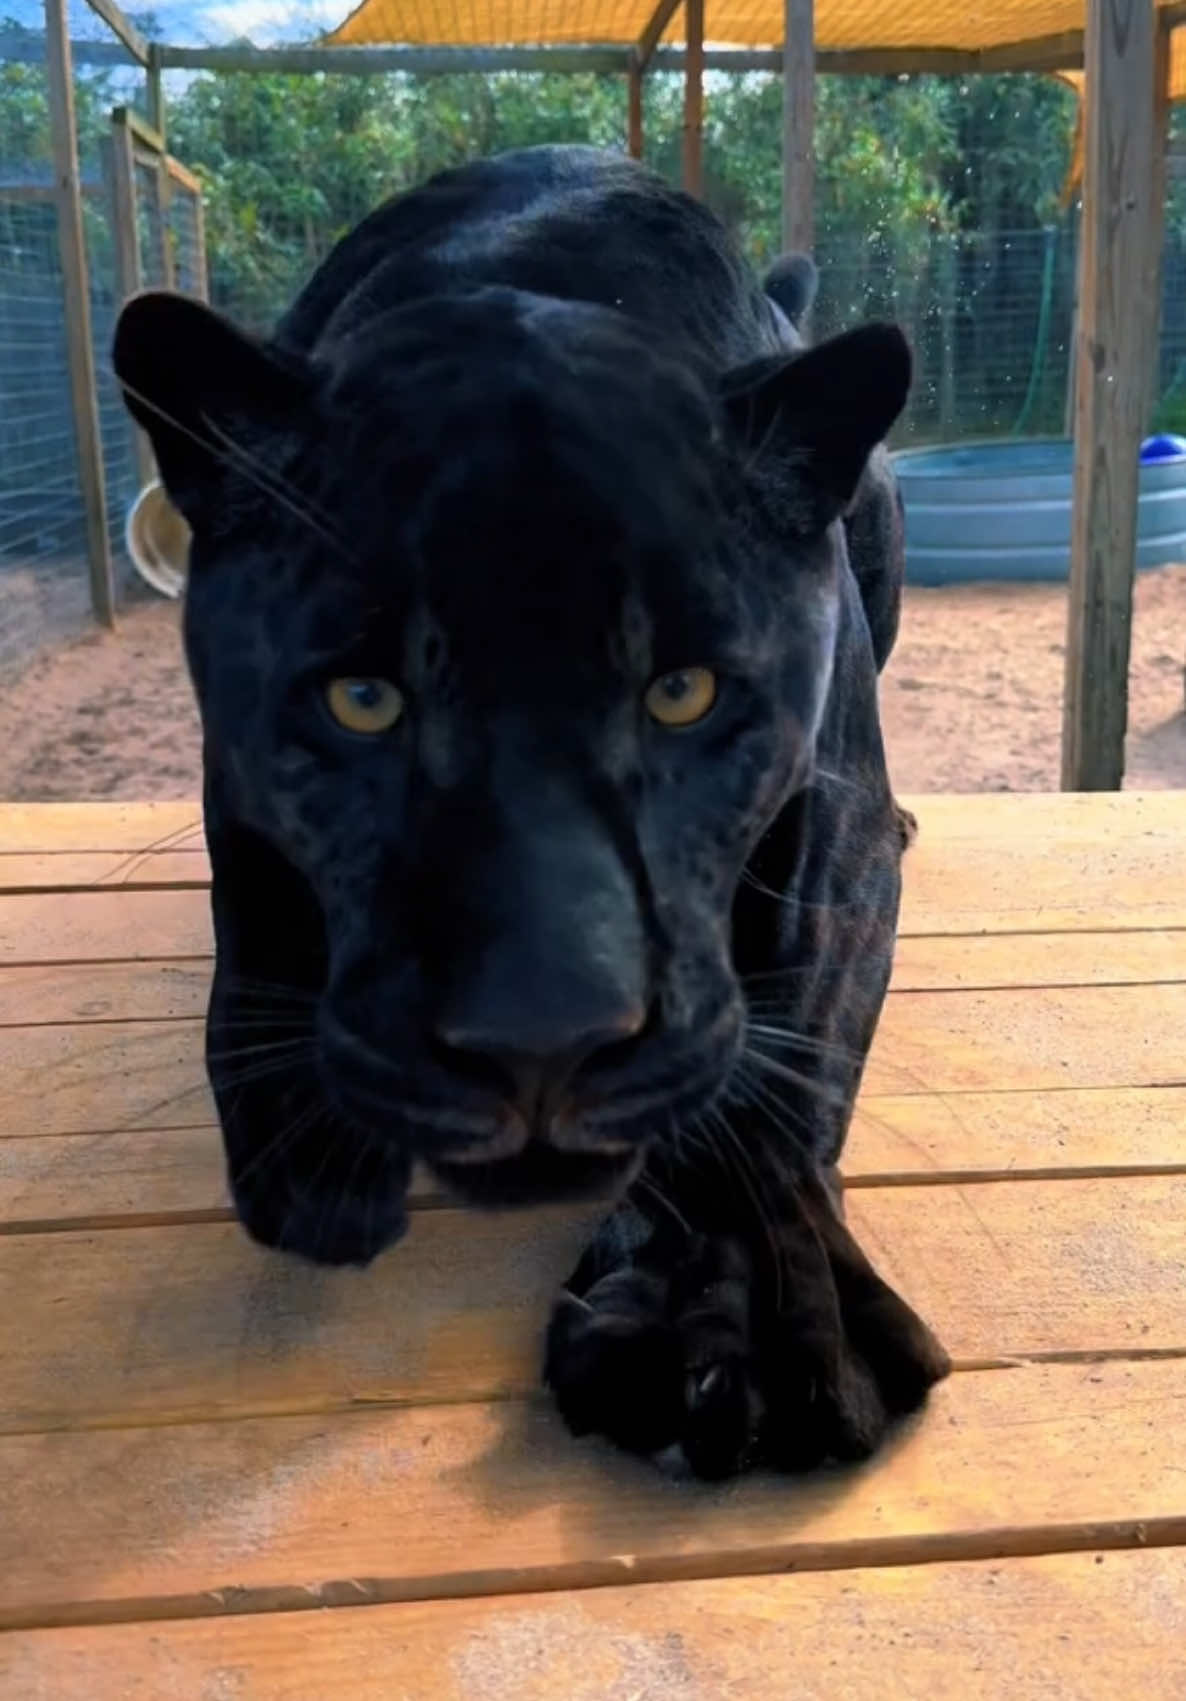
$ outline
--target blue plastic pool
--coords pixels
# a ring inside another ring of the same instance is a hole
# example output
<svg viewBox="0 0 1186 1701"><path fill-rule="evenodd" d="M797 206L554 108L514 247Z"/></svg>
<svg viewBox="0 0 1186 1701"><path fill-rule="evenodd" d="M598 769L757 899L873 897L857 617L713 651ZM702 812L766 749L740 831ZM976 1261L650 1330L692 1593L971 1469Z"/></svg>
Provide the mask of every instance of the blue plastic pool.
<svg viewBox="0 0 1186 1701"><path fill-rule="evenodd" d="M893 457L906 509L906 571L908 581L921 585L996 580L1061 580L1069 574L1073 445L1067 439L972 443L900 452ZM1185 454L1147 462L1140 469L1138 566L1151 567L1186 561L1186 458Z"/></svg>

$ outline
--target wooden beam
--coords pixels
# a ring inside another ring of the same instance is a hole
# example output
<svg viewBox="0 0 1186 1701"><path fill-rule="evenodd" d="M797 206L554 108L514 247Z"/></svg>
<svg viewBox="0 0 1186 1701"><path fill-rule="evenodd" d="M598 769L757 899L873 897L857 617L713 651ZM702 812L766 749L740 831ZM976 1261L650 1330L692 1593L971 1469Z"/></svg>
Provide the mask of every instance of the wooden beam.
<svg viewBox="0 0 1186 1701"><path fill-rule="evenodd" d="M125 15L115 0L85 0L89 7L107 26L132 56L143 66L149 63L149 44L145 37Z"/></svg>
<svg viewBox="0 0 1186 1701"><path fill-rule="evenodd" d="M427 76L473 72L492 74L511 71L625 74L633 51L639 53L644 69L682 72L687 60L684 47L658 44L681 0L664 0L636 43L505 47L436 47L414 46L285 47L154 45L162 68L221 72L375 74L398 72ZM924 74L962 76L979 72L1074 70L1083 64L1083 32L1071 31L981 50L928 47L849 49L816 49L816 74L895 75ZM737 73L783 70L783 50L773 47L705 49L704 68ZM9 37L0 30L0 49Z"/></svg>
<svg viewBox="0 0 1186 1701"><path fill-rule="evenodd" d="M1077 379L1073 510L1062 750L1062 789L1081 791L1120 789L1123 775L1137 522L1138 476L1148 334L1140 309L1148 299L1151 180L1154 172L1153 86L1156 24L1153 0L1087 0L1085 169L1081 241L1083 245Z"/></svg>
<svg viewBox="0 0 1186 1701"><path fill-rule="evenodd" d="M48 100L57 195L59 243L63 276L62 294L79 478L84 505L92 605L97 619L109 628L115 624L115 596L107 523L107 513L79 173L72 70L67 21L67 0L45 0Z"/></svg>
<svg viewBox="0 0 1186 1701"><path fill-rule="evenodd" d="M133 107L119 106L113 109L113 120L117 119L127 127L133 141L156 154L163 154L165 150L164 137L155 126L140 116Z"/></svg>
<svg viewBox="0 0 1186 1701"><path fill-rule="evenodd" d="M148 63L146 70L146 103L149 123L165 143L166 140L166 105L162 82L162 70L160 50L158 44L150 42Z"/></svg>
<svg viewBox="0 0 1186 1701"><path fill-rule="evenodd" d="M132 140L128 125L119 115L127 109L116 109L110 132L104 140L104 159L109 185L117 297L121 304L140 291L142 284L138 234L137 201ZM141 490L156 477L154 457L148 435L128 417L139 486Z"/></svg>
<svg viewBox="0 0 1186 1701"><path fill-rule="evenodd" d="M814 243L814 137L815 85L814 0L784 0L783 99L782 251L811 253Z"/></svg>
<svg viewBox="0 0 1186 1701"><path fill-rule="evenodd" d="M210 47L161 45L160 62L164 69L192 69L219 72L374 74L398 72L421 75L447 75L466 72L486 74L514 71L593 73L623 73L627 67L631 46L624 44L548 47L429 47L383 46L257 48L248 46Z"/></svg>
<svg viewBox="0 0 1186 1701"><path fill-rule="evenodd" d="M683 187L690 195L701 196L703 188L703 81L704 59L704 0L684 0L686 45L683 140Z"/></svg>
<svg viewBox="0 0 1186 1701"><path fill-rule="evenodd" d="M636 160L642 160L644 147L643 68L638 52L631 55L627 73L628 105L627 140L629 156Z"/></svg>
<svg viewBox="0 0 1186 1701"><path fill-rule="evenodd" d="M679 9L682 0L659 0L654 11L638 37L635 47L641 69L645 70L656 51L664 33Z"/></svg>

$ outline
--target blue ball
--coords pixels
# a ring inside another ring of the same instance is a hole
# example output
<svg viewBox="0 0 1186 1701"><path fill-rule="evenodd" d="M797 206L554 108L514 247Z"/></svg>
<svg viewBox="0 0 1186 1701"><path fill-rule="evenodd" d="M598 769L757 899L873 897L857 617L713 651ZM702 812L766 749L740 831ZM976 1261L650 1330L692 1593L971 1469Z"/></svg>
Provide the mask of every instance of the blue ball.
<svg viewBox="0 0 1186 1701"><path fill-rule="evenodd" d="M1160 462L1186 457L1186 438L1168 433L1157 433L1144 440L1141 445L1139 458L1141 464Z"/></svg>

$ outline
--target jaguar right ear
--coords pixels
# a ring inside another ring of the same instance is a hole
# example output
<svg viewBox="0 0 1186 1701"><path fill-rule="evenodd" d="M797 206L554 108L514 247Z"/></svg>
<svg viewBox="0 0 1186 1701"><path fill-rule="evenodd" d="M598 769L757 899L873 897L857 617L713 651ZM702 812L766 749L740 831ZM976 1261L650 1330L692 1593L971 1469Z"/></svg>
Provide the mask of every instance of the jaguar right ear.
<svg viewBox="0 0 1186 1701"><path fill-rule="evenodd" d="M314 377L306 364L246 335L198 300L168 292L148 292L130 299L119 316L114 338L113 366L131 414L149 435L167 494L191 526L221 485L224 470L234 462L236 448L254 449L260 438L283 429L312 394Z"/></svg>

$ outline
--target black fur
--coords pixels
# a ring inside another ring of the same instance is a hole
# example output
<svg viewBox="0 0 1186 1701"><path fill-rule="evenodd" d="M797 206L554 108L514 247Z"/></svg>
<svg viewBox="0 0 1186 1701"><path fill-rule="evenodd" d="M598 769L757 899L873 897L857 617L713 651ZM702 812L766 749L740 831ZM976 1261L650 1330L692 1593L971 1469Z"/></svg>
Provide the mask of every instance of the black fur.
<svg viewBox="0 0 1186 1701"><path fill-rule="evenodd" d="M569 1424L647 1451L679 1444L698 1473L724 1475L759 1457L790 1468L869 1451L892 1418L918 1404L946 1361L920 1321L873 1273L841 1221L833 1176L890 972L905 833L889 789L878 721L875 672L894 642L901 580L900 513L881 441L905 401L910 361L899 332L876 326L806 351L793 325L810 303L815 269L796 260L763 292L712 215L627 162L583 149L538 149L467 167L378 210L331 254L267 343L252 342L197 304L157 295L131 302L117 328L115 366L193 535L185 631L202 718L217 954L207 1053L239 1215L254 1237L327 1262L367 1261L402 1233L409 1165L422 1159L468 1199L499 1204L612 1188L619 1199L562 1296L548 1336L546 1373ZM403 720L377 739L344 732L325 710L326 681L346 675L383 676L405 695ZM656 676L696 666L715 671L719 695L703 722L676 732L649 719L643 701Z"/></svg>

